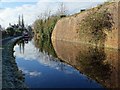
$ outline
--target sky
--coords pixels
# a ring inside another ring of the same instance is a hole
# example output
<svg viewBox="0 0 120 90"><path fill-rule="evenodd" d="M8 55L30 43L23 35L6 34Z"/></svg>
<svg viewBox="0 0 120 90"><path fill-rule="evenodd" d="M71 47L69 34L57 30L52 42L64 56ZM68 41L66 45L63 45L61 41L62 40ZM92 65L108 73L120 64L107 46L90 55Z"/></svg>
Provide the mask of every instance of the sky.
<svg viewBox="0 0 120 90"><path fill-rule="evenodd" d="M9 23L14 24L14 23L17 24L18 20L18 16L23 14L24 16L24 20L26 25L32 25L34 22L38 17L39 16L47 10L50 10L51 12L51 14L55 14L55 13L58 9L60 2L63 2L67 10L68 15L69 14L72 14L80 12L81 9L91 8L97 6L97 5L102 3L106 1L107 0L0 0L0 25L2 25L2 27L6 27L5 28L9 26Z"/></svg>

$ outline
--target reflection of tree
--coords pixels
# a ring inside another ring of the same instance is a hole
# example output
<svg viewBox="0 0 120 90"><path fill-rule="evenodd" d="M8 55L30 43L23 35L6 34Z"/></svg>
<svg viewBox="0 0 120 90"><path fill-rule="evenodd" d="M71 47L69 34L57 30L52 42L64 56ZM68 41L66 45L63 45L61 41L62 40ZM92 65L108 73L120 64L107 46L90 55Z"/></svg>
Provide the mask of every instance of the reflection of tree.
<svg viewBox="0 0 120 90"><path fill-rule="evenodd" d="M39 49L40 52L43 52L43 49L42 51L43 47L43 40L41 38L40 40L34 37L34 43L35 47Z"/></svg>
<svg viewBox="0 0 120 90"><path fill-rule="evenodd" d="M24 55L24 49L25 43L23 39L19 41L18 40L18 44L20 48L20 53L23 53Z"/></svg>
<svg viewBox="0 0 120 90"><path fill-rule="evenodd" d="M25 48L25 44L27 44L30 40L31 42L32 38L24 38L20 40L16 43L19 45L20 53L23 53L24 55Z"/></svg>
<svg viewBox="0 0 120 90"><path fill-rule="evenodd" d="M44 40L38 39L33 40L35 41L34 44L35 42L35 47L39 48L39 51L42 52L43 52L43 51L48 53L48 55L52 55L52 56L56 57L56 55L55 51L51 42L51 40L47 39L42 39Z"/></svg>
<svg viewBox="0 0 120 90"><path fill-rule="evenodd" d="M36 39L34 41L36 42L34 44L36 45L34 46L38 48L40 52L44 52L48 54L50 58L48 62L52 63L54 67L55 64L56 69L58 69L63 72L66 73L67 73L68 70L66 65L64 64L62 60L56 59L54 59L58 57L57 56L52 44L50 40L48 39L44 39L42 40L33 38ZM49 55L51 55L55 58L53 58ZM50 64L49 63L49 65L50 65Z"/></svg>
<svg viewBox="0 0 120 90"><path fill-rule="evenodd" d="M82 72L87 75L96 80L102 83L106 81L105 80L109 79L109 77L111 73L111 69L109 64L104 62L105 58L106 60L106 55L104 51L104 49L98 49L97 47L95 48L89 48L89 49L88 53L84 53L80 52L78 57L76 59L78 64L79 64L81 72Z"/></svg>

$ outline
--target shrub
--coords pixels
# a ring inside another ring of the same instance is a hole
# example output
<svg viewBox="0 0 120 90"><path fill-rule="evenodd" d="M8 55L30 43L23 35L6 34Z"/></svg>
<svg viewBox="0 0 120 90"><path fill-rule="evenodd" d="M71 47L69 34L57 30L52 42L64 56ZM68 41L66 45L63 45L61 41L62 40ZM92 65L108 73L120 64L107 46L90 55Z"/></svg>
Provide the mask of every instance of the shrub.
<svg viewBox="0 0 120 90"><path fill-rule="evenodd" d="M34 23L34 32L35 30L36 34L39 34L41 38L43 38L50 39L51 37L52 32L55 26L57 21L58 21L59 17L57 16L52 16L50 17L49 17L46 19L45 20L41 19L37 19Z"/></svg>

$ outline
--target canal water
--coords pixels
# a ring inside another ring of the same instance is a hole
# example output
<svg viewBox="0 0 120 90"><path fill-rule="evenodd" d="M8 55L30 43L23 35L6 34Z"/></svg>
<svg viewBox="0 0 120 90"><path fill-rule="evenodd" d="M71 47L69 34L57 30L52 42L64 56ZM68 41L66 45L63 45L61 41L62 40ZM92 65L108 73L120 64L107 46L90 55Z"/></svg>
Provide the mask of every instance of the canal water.
<svg viewBox="0 0 120 90"><path fill-rule="evenodd" d="M69 43L67 42L57 41L50 43L50 41L45 41L47 42L31 39L33 40L25 41L27 40L22 40L18 41L16 45L14 47L14 55L16 59L16 63L17 63L19 69L22 70L22 71L25 76L25 81L26 85L30 88L99 88L110 87L111 81L110 81L113 74L114 77L114 73L111 72L112 68L111 64L108 63L107 59L112 57L106 55L106 54L103 49L99 49L94 47L77 44Z"/></svg>

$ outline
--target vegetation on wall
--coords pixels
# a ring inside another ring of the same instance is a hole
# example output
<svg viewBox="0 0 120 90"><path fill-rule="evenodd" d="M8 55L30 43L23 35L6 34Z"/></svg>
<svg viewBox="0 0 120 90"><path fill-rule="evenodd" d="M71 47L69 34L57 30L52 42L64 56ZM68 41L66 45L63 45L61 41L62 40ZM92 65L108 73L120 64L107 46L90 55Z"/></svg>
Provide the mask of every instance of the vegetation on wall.
<svg viewBox="0 0 120 90"><path fill-rule="evenodd" d="M102 43L104 43L106 38L106 34L105 31L109 32L109 31L113 30L110 28L112 28L113 22L112 15L108 12L107 8L106 10L95 12L91 12L90 11L89 16L86 17L80 24L80 31L79 32L81 36L81 30L82 32L82 33L88 35L92 37L90 41L88 42L92 43L95 43L96 47L100 41L101 44Z"/></svg>

